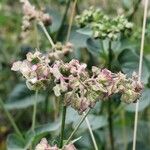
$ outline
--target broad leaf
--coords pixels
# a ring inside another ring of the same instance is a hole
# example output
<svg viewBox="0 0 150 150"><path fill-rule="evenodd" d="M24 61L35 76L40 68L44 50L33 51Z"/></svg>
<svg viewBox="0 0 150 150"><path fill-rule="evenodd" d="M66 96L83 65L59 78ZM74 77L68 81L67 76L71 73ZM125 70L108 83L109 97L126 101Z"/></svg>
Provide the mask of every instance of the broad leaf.
<svg viewBox="0 0 150 150"><path fill-rule="evenodd" d="M25 84L18 84L11 93L6 103L5 104L6 109L12 110L13 109L23 109L33 105L35 100L35 98L34 93L29 90L26 86ZM45 97L40 94L38 96L37 103L44 101Z"/></svg>
<svg viewBox="0 0 150 150"><path fill-rule="evenodd" d="M47 136L45 135L58 130L60 126L60 122L57 121L57 122L45 124L35 128L35 132L29 131L25 136L25 142L22 142L19 137L15 134L12 134L8 136L7 143L7 149L10 150L26 150L30 147L31 143L39 137L43 138L41 137L45 136Z"/></svg>
<svg viewBox="0 0 150 150"><path fill-rule="evenodd" d="M138 74L139 64L139 59L140 59L138 55L133 51L128 49L126 49L122 51L118 57L119 62L124 73L128 74L130 77L135 70ZM146 84L148 81L149 76L149 72L147 64L145 60L145 57L143 60L143 61L142 77L141 77L143 82Z"/></svg>
<svg viewBox="0 0 150 150"><path fill-rule="evenodd" d="M86 35L91 37L93 34L92 30L88 27L85 27L77 30L78 33Z"/></svg>
<svg viewBox="0 0 150 150"><path fill-rule="evenodd" d="M92 39L93 38L88 38L86 42L86 44L88 51L92 54L96 56L101 54L99 53L103 50L102 43L101 42L103 41Z"/></svg>

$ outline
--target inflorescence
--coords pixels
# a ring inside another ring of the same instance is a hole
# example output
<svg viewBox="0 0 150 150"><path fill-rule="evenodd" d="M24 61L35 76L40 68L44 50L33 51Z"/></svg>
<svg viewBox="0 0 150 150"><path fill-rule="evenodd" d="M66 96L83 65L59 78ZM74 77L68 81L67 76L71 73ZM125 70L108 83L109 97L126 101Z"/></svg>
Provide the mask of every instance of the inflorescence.
<svg viewBox="0 0 150 150"><path fill-rule="evenodd" d="M49 15L49 14L42 11L36 10L34 6L32 5L31 4L28 0L20 0L23 4L23 12L24 16L23 18L22 29L25 30L29 29L31 26L31 21L33 21L34 20L43 22L43 24L47 26L50 25L51 25L52 19Z"/></svg>
<svg viewBox="0 0 150 150"><path fill-rule="evenodd" d="M59 97L60 95L64 96L64 105L71 106L81 114L84 111L88 108L92 108L98 100L106 100L114 94L119 93L121 94L121 101L128 103L136 102L141 94L143 87L142 83L138 81L138 77L134 72L132 78L127 78L126 75L120 72L118 73L113 73L107 69L101 69L97 67L93 66L90 73L86 70L87 65L78 61L74 59L67 63L65 63L61 60L56 60L51 61L51 57L49 57L50 53L46 54L43 54L36 50L35 53L28 52L25 60L13 63L12 70L21 72L21 73L26 80L27 87L31 90L36 90L47 89L51 85L54 92L55 96ZM66 51L66 46L64 46L64 47ZM69 46L70 49L70 43Z"/></svg>
<svg viewBox="0 0 150 150"><path fill-rule="evenodd" d="M84 10L82 14L77 16L76 17L76 21L77 25L81 27L81 28L85 27L89 27L92 31L93 33L93 37L95 38L99 38L103 39L108 38L112 40L116 40L122 32L127 32L131 30L133 26L133 24L127 21L127 19L122 15L123 16L118 16L114 18L104 14L99 8L96 9L92 7L91 6L88 10Z"/></svg>
<svg viewBox="0 0 150 150"><path fill-rule="evenodd" d="M60 150L57 146L58 145L52 146L49 145L47 140L46 140L44 137L36 147L35 150ZM62 150L76 150L75 146L72 144L68 144L70 145L65 145L63 149Z"/></svg>

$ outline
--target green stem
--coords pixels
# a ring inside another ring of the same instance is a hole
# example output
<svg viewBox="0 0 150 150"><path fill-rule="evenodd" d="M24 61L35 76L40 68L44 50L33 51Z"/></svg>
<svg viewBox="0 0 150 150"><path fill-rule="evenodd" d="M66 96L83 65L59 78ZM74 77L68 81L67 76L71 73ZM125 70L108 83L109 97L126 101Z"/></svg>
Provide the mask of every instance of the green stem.
<svg viewBox="0 0 150 150"><path fill-rule="evenodd" d="M108 116L109 130L109 134L111 146L111 150L114 150L114 144L113 129L113 122L112 115L113 117L112 106L112 101L110 97L108 100ZM111 45L111 41L109 41L109 47L108 62L108 69L111 70L112 68L111 67L113 54L112 53Z"/></svg>
<svg viewBox="0 0 150 150"><path fill-rule="evenodd" d="M35 98L33 107L33 111L32 122L32 127L31 128L33 132L35 128L36 115L37 103L38 90L36 90L35 94Z"/></svg>
<svg viewBox="0 0 150 150"><path fill-rule="evenodd" d="M67 15L68 11L71 1L72 0L68 0L66 6L63 17L61 23L60 27L58 31L55 39L58 40L59 40L59 38L61 34L65 20Z"/></svg>
<svg viewBox="0 0 150 150"><path fill-rule="evenodd" d="M91 137L94 145L95 150L98 150L98 148L94 135L91 127L89 121L87 117L86 116L85 120L89 130L90 134ZM85 113L84 114L85 116Z"/></svg>
<svg viewBox="0 0 150 150"><path fill-rule="evenodd" d="M60 147L61 149L63 145L64 135L65 123L66 115L66 107L67 106L63 105L62 116L61 130L61 133L60 138L61 138L60 143Z"/></svg>
<svg viewBox="0 0 150 150"><path fill-rule="evenodd" d="M67 145L70 141L78 129L85 119L90 111L90 108L83 116L77 125L74 130L71 134L68 139L64 145ZM63 146L62 150L64 148Z"/></svg>
<svg viewBox="0 0 150 150"><path fill-rule="evenodd" d="M18 135L21 139L23 142L24 140L23 136L16 124L12 116L9 112L5 107L4 103L3 102L1 98L0 100L0 104L6 114L8 118L16 133L17 135L18 133Z"/></svg>
<svg viewBox="0 0 150 150"><path fill-rule="evenodd" d="M142 0L137 0L137 1L134 6L132 10L131 8L131 12L130 10L128 15L129 16L127 16L129 21L131 21L136 13L140 5L141 1Z"/></svg>
<svg viewBox="0 0 150 150"><path fill-rule="evenodd" d="M39 22L39 24L44 32L52 47L52 48L56 46L55 45L47 30L42 22Z"/></svg>

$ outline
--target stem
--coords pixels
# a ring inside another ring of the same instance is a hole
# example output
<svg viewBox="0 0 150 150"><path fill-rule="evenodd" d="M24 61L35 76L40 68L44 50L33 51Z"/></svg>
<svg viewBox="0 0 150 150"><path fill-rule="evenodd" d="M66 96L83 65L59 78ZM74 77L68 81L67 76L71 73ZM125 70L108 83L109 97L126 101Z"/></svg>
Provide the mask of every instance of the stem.
<svg viewBox="0 0 150 150"><path fill-rule="evenodd" d="M8 118L16 133L17 135L18 133L18 135L21 139L23 142L24 140L23 136L16 124L12 116L9 112L5 107L4 103L3 102L1 98L0 100L0 104L4 110L4 111L6 114Z"/></svg>
<svg viewBox="0 0 150 150"><path fill-rule="evenodd" d="M75 12L76 4L77 4L77 0L74 0L72 11L69 22L69 25L67 35L66 41L68 42L69 41L70 33L71 33L71 29L72 25Z"/></svg>
<svg viewBox="0 0 150 150"><path fill-rule="evenodd" d="M38 91L37 89L35 93L35 97L33 109L32 123L32 127L31 128L33 132L35 128L36 115L37 103L37 101Z"/></svg>
<svg viewBox="0 0 150 150"><path fill-rule="evenodd" d="M80 126L83 122L90 111L90 109L88 109L88 110L83 116L77 125L74 130L71 134L68 139L64 145L67 145L70 141ZM62 150L64 148L63 146Z"/></svg>
<svg viewBox="0 0 150 150"><path fill-rule="evenodd" d="M114 150L114 144L113 129L113 122L112 115L113 117L112 106L112 102L110 97L108 100L108 116L109 130L109 134L111 146L111 150ZM108 62L108 69L112 70L111 69L112 59L112 52L111 45L111 41L109 41L109 47Z"/></svg>
<svg viewBox="0 0 150 150"><path fill-rule="evenodd" d="M61 24L56 36L56 39L57 41L62 31L65 20L68 12L69 6L70 6L71 0L68 0L66 6L63 17L61 23Z"/></svg>
<svg viewBox="0 0 150 150"><path fill-rule="evenodd" d="M94 145L95 150L98 150L98 147L93 133L88 119L86 116L85 120L89 130L90 134L91 137ZM86 115L85 112L84 115Z"/></svg>
<svg viewBox="0 0 150 150"><path fill-rule="evenodd" d="M36 22L34 22L34 26L35 38L35 45L37 48L38 50L39 48L39 44L38 31Z"/></svg>
<svg viewBox="0 0 150 150"><path fill-rule="evenodd" d="M125 120L126 122L125 113L123 109L121 111L121 118L122 126L123 134L122 132L123 136L124 146L124 150L127 150L127 142L126 129L126 124Z"/></svg>
<svg viewBox="0 0 150 150"><path fill-rule="evenodd" d="M137 0L137 1L134 6L132 10L131 11L130 13L129 11L128 20L131 21L132 20L140 5L141 1L142 0Z"/></svg>
<svg viewBox="0 0 150 150"><path fill-rule="evenodd" d="M63 110L62 114L62 118L61 129L61 133L60 137L61 137L60 143L60 147L61 149L63 145L64 135L65 124L66 114L66 107L67 106L63 105L63 109L62 112Z"/></svg>
<svg viewBox="0 0 150 150"><path fill-rule="evenodd" d="M146 21L147 17L148 5L149 0L147 0L145 1L144 10L143 24L142 31L141 44L140 53L139 68L139 74L138 74L139 76L138 81L141 81L142 69L143 56L144 50L144 45L145 35ZM137 130L138 118L138 114L139 102L139 100L136 104L135 118L134 122L134 126L133 141L133 150L136 150L136 142Z"/></svg>
<svg viewBox="0 0 150 150"><path fill-rule="evenodd" d="M56 46L55 45L47 30L42 22L39 22L39 24L44 32L52 47L52 48Z"/></svg>

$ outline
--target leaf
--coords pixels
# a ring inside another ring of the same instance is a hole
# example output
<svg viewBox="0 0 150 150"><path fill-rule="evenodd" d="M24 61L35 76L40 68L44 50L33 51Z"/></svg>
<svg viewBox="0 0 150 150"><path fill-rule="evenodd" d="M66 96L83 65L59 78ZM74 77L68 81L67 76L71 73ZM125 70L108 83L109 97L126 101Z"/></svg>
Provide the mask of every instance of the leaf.
<svg viewBox="0 0 150 150"><path fill-rule="evenodd" d="M77 114L77 110L76 112L73 108L69 107L67 109L66 122L66 124L69 124L77 121L80 117L78 113Z"/></svg>
<svg viewBox="0 0 150 150"><path fill-rule="evenodd" d="M143 90L145 91L142 93L142 95L139 100L139 107L138 111L142 111L150 105L150 97L149 99L150 95L150 89L147 88ZM130 112L135 112L136 108L136 103L132 103L134 104L130 104L125 107L125 111L126 110Z"/></svg>
<svg viewBox="0 0 150 150"><path fill-rule="evenodd" d="M83 27L85 28L78 29L77 32L81 34L86 35L91 37L93 34L92 30L88 27Z"/></svg>
<svg viewBox="0 0 150 150"><path fill-rule="evenodd" d="M24 144L16 134L10 134L7 139L7 149L10 150L27 150L30 146L33 141L34 143L34 140L40 136L41 137L45 136L47 134L58 130L60 126L60 122L58 120L57 122L45 124L35 128L35 132L34 133L31 131L27 132L25 136L25 140Z"/></svg>
<svg viewBox="0 0 150 150"><path fill-rule="evenodd" d="M25 149L24 148L24 143L20 140L20 136L19 138L16 134L10 134L7 139L7 150L27 150Z"/></svg>
<svg viewBox="0 0 150 150"><path fill-rule="evenodd" d="M72 30L70 36L70 40L68 40L72 43L73 43L75 49L82 48L86 47L86 41L89 37L89 36L81 34L76 31L76 27L72 27Z"/></svg>
<svg viewBox="0 0 150 150"><path fill-rule="evenodd" d="M130 77L135 70L138 74L139 64L139 59L140 59L138 55L133 51L128 49L126 49L122 51L118 57L118 60L124 73L128 74ZM141 80L146 84L148 81L149 76L149 72L147 64L145 58L143 60L143 64L142 75Z"/></svg>
<svg viewBox="0 0 150 150"><path fill-rule="evenodd" d="M11 93L6 103L5 104L6 109L10 110L15 109L23 109L33 105L34 103L35 98L34 93L29 90L26 86L25 84L17 84L13 91ZM38 96L37 103L42 102L45 98L40 94L38 94Z"/></svg>
<svg viewBox="0 0 150 150"><path fill-rule="evenodd" d="M43 125L41 125L35 128L35 132L29 131L26 135L26 139L30 139L32 143L33 142L36 146L38 140L42 140L40 139L46 136L46 135L52 132L58 131L59 127L60 128L61 123L58 119L58 121L52 123L48 123Z"/></svg>
<svg viewBox="0 0 150 150"><path fill-rule="evenodd" d="M129 10L130 9L131 9L133 5L133 1L129 0L122 0L122 1L124 8Z"/></svg>
<svg viewBox="0 0 150 150"><path fill-rule="evenodd" d="M87 117L90 123L90 125L93 131L94 130L95 130L106 126L107 124L107 118L104 116L99 116L91 114L90 113ZM85 121L81 124L80 129L84 130L88 129L86 122ZM78 122L79 121L75 121L73 124L74 129L75 128Z"/></svg>
<svg viewBox="0 0 150 150"><path fill-rule="evenodd" d="M101 54L100 53L103 49L101 43L101 41L100 40L96 40L91 38L88 38L86 42L86 44L88 51L92 54L96 56Z"/></svg>
<svg viewBox="0 0 150 150"><path fill-rule="evenodd" d="M61 24L62 16L60 12L56 9L52 8L47 8L48 13L49 13L52 18L52 26L51 24L50 29L52 33L55 32L60 28Z"/></svg>

